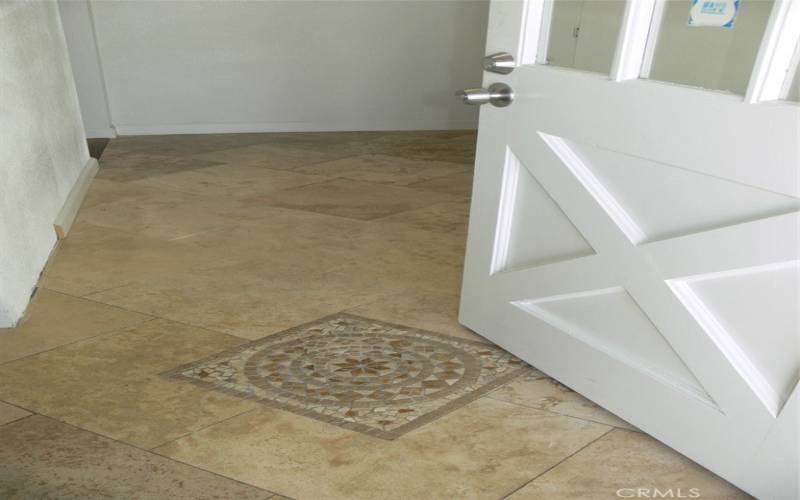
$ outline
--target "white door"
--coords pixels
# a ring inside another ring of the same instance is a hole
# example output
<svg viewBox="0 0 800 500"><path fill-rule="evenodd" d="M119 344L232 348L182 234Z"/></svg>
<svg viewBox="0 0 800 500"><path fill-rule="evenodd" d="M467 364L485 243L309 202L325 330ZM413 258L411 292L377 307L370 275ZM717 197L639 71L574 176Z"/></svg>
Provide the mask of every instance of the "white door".
<svg viewBox="0 0 800 500"><path fill-rule="evenodd" d="M492 0L486 53L510 52L517 63L511 74L485 73L484 86L505 82L515 93L509 107L482 106L460 318L462 323L753 495L766 499L800 499L798 481L800 344L798 324L798 243L800 107L786 99L797 62L800 31L800 1L743 0L732 27L701 27L688 25L692 1L632 0L620 6L611 1L560 2Z"/></svg>

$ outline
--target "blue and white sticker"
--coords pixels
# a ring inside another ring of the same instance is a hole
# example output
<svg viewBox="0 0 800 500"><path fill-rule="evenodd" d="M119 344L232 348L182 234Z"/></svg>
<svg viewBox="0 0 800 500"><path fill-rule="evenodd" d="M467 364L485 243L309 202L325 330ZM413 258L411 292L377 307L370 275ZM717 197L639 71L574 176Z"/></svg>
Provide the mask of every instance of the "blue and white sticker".
<svg viewBox="0 0 800 500"><path fill-rule="evenodd" d="M688 20L688 25L692 27L721 27L727 29L732 29L740 4L740 0L692 0L692 3Z"/></svg>

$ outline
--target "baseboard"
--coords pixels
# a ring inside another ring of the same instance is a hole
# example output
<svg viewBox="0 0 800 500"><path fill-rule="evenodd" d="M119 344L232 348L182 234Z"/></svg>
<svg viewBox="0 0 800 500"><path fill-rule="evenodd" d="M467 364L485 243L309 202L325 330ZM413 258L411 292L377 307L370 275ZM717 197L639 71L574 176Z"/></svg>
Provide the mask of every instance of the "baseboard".
<svg viewBox="0 0 800 500"><path fill-rule="evenodd" d="M187 134L242 133L291 132L331 132L354 131L393 131L416 130L473 130L477 128L477 120L465 121L424 121L373 123L359 122L346 123L340 122L288 122L254 123L198 124L181 124L129 125L119 124L115 125L117 135L154 135Z"/></svg>
<svg viewBox="0 0 800 500"><path fill-rule="evenodd" d="M54 222L54 229L59 240L66 238L68 233L91 183L99 168L97 160L93 158L89 158L63 205Z"/></svg>
<svg viewBox="0 0 800 500"><path fill-rule="evenodd" d="M114 128L108 127L110 128L90 129L86 129L85 131L87 139L100 138L117 138L117 133Z"/></svg>

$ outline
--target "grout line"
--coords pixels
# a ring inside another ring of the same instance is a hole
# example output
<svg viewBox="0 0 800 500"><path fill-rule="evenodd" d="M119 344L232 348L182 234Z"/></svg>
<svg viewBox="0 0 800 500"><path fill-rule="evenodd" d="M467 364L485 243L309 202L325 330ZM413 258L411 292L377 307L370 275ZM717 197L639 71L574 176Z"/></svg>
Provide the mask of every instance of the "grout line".
<svg viewBox="0 0 800 500"><path fill-rule="evenodd" d="M4 403L10 406L26 411L30 413L35 413L34 411L27 408L14 403L12 403L6 400L0 400L0 403Z"/></svg>
<svg viewBox="0 0 800 500"><path fill-rule="evenodd" d="M127 312L148 316L150 320L156 317L155 315L144 313L139 311L135 311L119 306L112 304L107 304L88 298L89 295L127 286L132 283L126 283L122 285L112 287L87 294L83 296L79 295L74 295L70 293L45 287L40 287L54 293L81 300L85 300L94 303L100 303L113 308Z"/></svg>
<svg viewBox="0 0 800 500"><path fill-rule="evenodd" d="M0 427L15 422L22 420L31 416L35 414L35 412L31 410L10 402L4 400L0 400L0 403L16 408L23 411L27 412L29 414L23 416L4 423L0 425Z"/></svg>
<svg viewBox="0 0 800 500"><path fill-rule="evenodd" d="M93 300L88 298L90 296L95 294L107 292L108 291L126 287L134 283L134 281L128 281L121 284L100 289L89 292L82 295L74 295L70 293L57 290L52 290L54 291L79 298L89 300ZM107 304L113 307L117 307L127 311L127 309L121 308L123 307Z"/></svg>
<svg viewBox="0 0 800 500"><path fill-rule="evenodd" d="M612 427L601 435L586 444L571 454L551 466L517 488L503 496L499 500L503 500L507 499L517 492L549 472L590 446L616 429L616 427Z"/></svg>
<svg viewBox="0 0 800 500"><path fill-rule="evenodd" d="M187 462L158 452L154 449L148 450L144 449L142 450L155 455L164 458L168 460L188 466L198 470L210 473L222 478L233 481L265 491L275 496L279 495L288 498L292 498L279 492L273 490L269 490L234 478L205 468L198 465ZM248 413L257 409L257 407L244 413ZM158 446L164 446L163 444Z"/></svg>
<svg viewBox="0 0 800 500"><path fill-rule="evenodd" d="M499 391L503 386L501 386L482 396L497 401L508 403L517 406L549 413L555 416L560 416L579 420L618 429L642 433L642 431L632 426L630 427L623 427L605 422L590 419L539 407L501 399L497 397L493 397L492 393Z"/></svg>
<svg viewBox="0 0 800 500"><path fill-rule="evenodd" d="M202 330L212 333L224 335L249 342L255 340L249 338L214 329L209 327L185 322L181 320L177 320L166 317L121 306L105 302L86 296L78 296L55 290L48 289L48 290L75 298L82 299L93 303L115 308L131 313L134 313L150 317L138 325L150 322L156 320L162 320L167 321L185 326ZM107 289L108 290L128 286L134 283L127 283L127 284ZM90 339L95 337L88 337L84 339L77 340L66 345ZM124 328L125 330L133 328L139 325ZM117 332L123 328L113 331ZM263 336L273 335L271 333ZM98 293L103 291L99 291L91 294Z"/></svg>
<svg viewBox="0 0 800 500"><path fill-rule="evenodd" d="M0 428L4 427L3 426L22 421L28 418L36 415L36 414L32 412L28 412L28 414L23 416L4 423L0 424Z"/></svg>
<svg viewBox="0 0 800 500"><path fill-rule="evenodd" d="M0 366L23 360L69 346L103 337L109 337L123 332L128 331L160 318L151 316L137 324L113 329L108 331L98 333L94 335L78 339L39 351L24 355L20 357L0 362ZM127 311L131 313L136 311Z"/></svg>
<svg viewBox="0 0 800 500"><path fill-rule="evenodd" d="M223 419L198 428L190 431L175 438L166 441L148 449L150 452L160 455L162 454L157 451L157 449L177 441L185 437L190 436L196 433L238 417L248 414L260 409L265 408L264 406L255 401L253 407L240 413L227 417Z"/></svg>

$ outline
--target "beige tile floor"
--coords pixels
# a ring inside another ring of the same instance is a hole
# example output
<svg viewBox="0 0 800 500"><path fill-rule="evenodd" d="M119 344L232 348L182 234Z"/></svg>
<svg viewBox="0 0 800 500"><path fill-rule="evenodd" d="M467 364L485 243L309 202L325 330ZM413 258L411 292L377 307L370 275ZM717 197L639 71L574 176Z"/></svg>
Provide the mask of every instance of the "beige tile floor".
<svg viewBox="0 0 800 500"><path fill-rule="evenodd" d="M586 499L615 498L619 488L699 488L702 498L748 498L742 492L541 373L532 372L390 442L160 375L169 369L339 311L473 340L482 339L456 322L471 185L475 134L455 132L261 134L125 137L111 141L102 156L100 168L69 238L61 243L45 273L24 321L15 330L0 330L0 498L256 498L341 499L357 498L460 499L485 498Z"/></svg>

